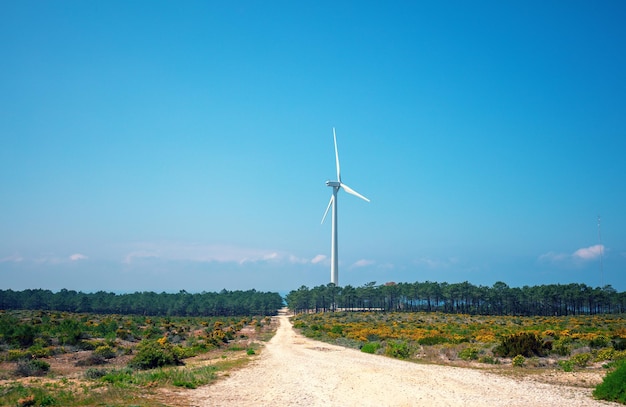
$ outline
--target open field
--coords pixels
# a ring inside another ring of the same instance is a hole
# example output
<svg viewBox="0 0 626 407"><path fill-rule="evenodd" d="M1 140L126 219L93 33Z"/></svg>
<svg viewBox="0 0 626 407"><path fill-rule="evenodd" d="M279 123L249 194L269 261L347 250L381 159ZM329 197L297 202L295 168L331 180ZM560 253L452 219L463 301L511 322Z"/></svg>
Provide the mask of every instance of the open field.
<svg viewBox="0 0 626 407"><path fill-rule="evenodd" d="M284 311L280 317L176 318L19 311L0 314L2 332L0 356L0 405L19 406L35 405L170 406L265 405L416 405L487 405L518 406L535 404L586 406L611 405L593 399L592 392L606 374L606 366L626 356L626 352L619 349L624 332L624 319L619 316L567 317L488 317L433 313L370 313L344 312L304 314L293 317L293 324L305 334L323 342L305 338L293 330L291 322ZM497 348L502 339L520 333L530 333L552 346L541 354L518 358L497 355ZM146 348L162 357L174 355L173 366L138 366L145 361Z"/></svg>
<svg viewBox="0 0 626 407"><path fill-rule="evenodd" d="M521 354L524 359L518 358L516 364L528 367L551 367L569 371L577 369L600 368L604 364L620 359L626 359L626 321L622 315L610 315L547 317L480 316L472 315L418 312L413 313L337 312L299 314L293 318L294 326L311 338L360 349L365 352L383 354L397 358L438 363L467 365L469 361L480 367L491 366L510 366L517 355ZM521 335L537 340L527 349L503 349L500 345L505 338L514 338Z"/></svg>
<svg viewBox="0 0 626 407"><path fill-rule="evenodd" d="M172 398L173 390L193 388L211 383L226 372L243 366L260 351L262 342L270 338L274 328L269 317L155 317L85 314L33 311L14 311L0 313L0 406L52 405L74 406L89 405L111 405L163 406L182 405Z"/></svg>

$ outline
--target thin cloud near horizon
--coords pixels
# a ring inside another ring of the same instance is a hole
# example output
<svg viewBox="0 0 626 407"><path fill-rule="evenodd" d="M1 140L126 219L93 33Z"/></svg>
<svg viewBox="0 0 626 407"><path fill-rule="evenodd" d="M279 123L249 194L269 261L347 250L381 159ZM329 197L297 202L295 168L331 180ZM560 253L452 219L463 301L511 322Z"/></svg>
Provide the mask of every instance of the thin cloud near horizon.
<svg viewBox="0 0 626 407"><path fill-rule="evenodd" d="M144 242L135 245L135 249L124 255L122 263L130 265L138 261L153 259L168 261L183 261L203 263L211 262L244 264L264 262L280 262L294 264L317 264L323 262L327 257L323 255L317 255L312 258L305 258L281 251L242 247L231 245L184 243L174 242Z"/></svg>
<svg viewBox="0 0 626 407"><path fill-rule="evenodd" d="M596 244L588 247L579 248L572 253L560 253L551 251L541 255L538 260L541 262L558 263L584 263L596 259L605 254L606 250L604 245L600 244Z"/></svg>

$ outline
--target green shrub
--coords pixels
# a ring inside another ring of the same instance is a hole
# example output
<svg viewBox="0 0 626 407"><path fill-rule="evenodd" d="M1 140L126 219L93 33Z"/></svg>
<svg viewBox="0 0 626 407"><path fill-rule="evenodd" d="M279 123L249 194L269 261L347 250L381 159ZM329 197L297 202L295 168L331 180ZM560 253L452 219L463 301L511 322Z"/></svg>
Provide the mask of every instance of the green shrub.
<svg viewBox="0 0 626 407"><path fill-rule="evenodd" d="M410 357L411 351L409 346L406 342L402 341L391 341L393 342L388 342L385 350L385 354L392 357L402 359L406 359Z"/></svg>
<svg viewBox="0 0 626 407"><path fill-rule="evenodd" d="M122 387L126 385L135 383L136 381L133 375L133 371L127 367L123 369L110 371L101 377L101 380L105 382L117 385Z"/></svg>
<svg viewBox="0 0 626 407"><path fill-rule="evenodd" d="M97 346L93 353L95 356L99 356L105 359L110 359L115 357L116 355L115 351L109 346L107 345Z"/></svg>
<svg viewBox="0 0 626 407"><path fill-rule="evenodd" d="M34 326L25 324L19 324L14 327L12 334L9 337L10 342L11 342L22 347L28 347L34 344L35 339L38 331Z"/></svg>
<svg viewBox="0 0 626 407"><path fill-rule="evenodd" d="M200 367L179 369L155 369L148 372L138 372L133 377L133 384L144 385L156 383L164 385L169 384L178 387L193 389L205 384L207 384L216 379L216 374L217 368L214 366L204 366Z"/></svg>
<svg viewBox="0 0 626 407"><path fill-rule="evenodd" d="M523 367L526 361L526 358L522 355L516 355L512 360L512 365L516 367Z"/></svg>
<svg viewBox="0 0 626 407"><path fill-rule="evenodd" d="M609 339L602 335L599 335L589 341L589 346L592 348L603 348L609 346L610 342Z"/></svg>
<svg viewBox="0 0 626 407"><path fill-rule="evenodd" d="M86 370L84 374L85 378L92 380L96 380L101 378L105 376L108 372L106 369L90 368Z"/></svg>
<svg viewBox="0 0 626 407"><path fill-rule="evenodd" d="M249 348L246 350L246 354L250 356L253 355L255 355L256 352L255 351L253 348Z"/></svg>
<svg viewBox="0 0 626 407"><path fill-rule="evenodd" d="M611 344L611 341L606 336L602 335L599 335L589 341L589 347L597 349L601 348L605 348Z"/></svg>
<svg viewBox="0 0 626 407"><path fill-rule="evenodd" d="M616 352L613 348L606 348L599 350L596 355L594 360L598 362L609 360L613 360L615 358Z"/></svg>
<svg viewBox="0 0 626 407"><path fill-rule="evenodd" d="M626 362L623 362L618 365L616 369L606 375L602 383L597 386L593 392L593 396L598 399L619 402L626 405Z"/></svg>
<svg viewBox="0 0 626 407"><path fill-rule="evenodd" d="M9 349L5 358L8 361L16 361L24 359L29 359L31 358L31 354L30 352L26 350L14 349Z"/></svg>
<svg viewBox="0 0 626 407"><path fill-rule="evenodd" d="M573 363L580 367L586 367L591 359L591 354L589 353L580 353L575 355L570 359L574 362Z"/></svg>
<svg viewBox="0 0 626 407"><path fill-rule="evenodd" d="M486 356L482 356L477 360L481 363L490 364L498 364L500 363L498 359L488 355L484 355Z"/></svg>
<svg viewBox="0 0 626 407"><path fill-rule="evenodd" d="M32 345L28 350L28 351L34 359L35 358L43 358L50 357L52 353L51 348L47 347L44 347L40 345Z"/></svg>
<svg viewBox="0 0 626 407"><path fill-rule="evenodd" d="M84 340L79 340L76 344L77 347L82 350L91 351L95 350L99 345L102 341Z"/></svg>
<svg viewBox="0 0 626 407"><path fill-rule="evenodd" d="M422 345L430 346L449 342L448 338L441 336L429 336L427 337L419 338L418 342L421 346Z"/></svg>
<svg viewBox="0 0 626 407"><path fill-rule="evenodd" d="M617 351L622 351L626 350L626 338L617 337L611 340L611 341L613 348Z"/></svg>
<svg viewBox="0 0 626 407"><path fill-rule="evenodd" d="M552 347L552 352L560 356L569 356L571 353L571 347L569 344L570 340L567 338L563 339L560 339L556 341L553 342Z"/></svg>
<svg viewBox="0 0 626 407"><path fill-rule="evenodd" d="M44 375L48 372L50 368L50 364L42 360L34 359L30 360L22 360L17 362L17 366L15 372L16 375L27 377L30 376L40 376Z"/></svg>
<svg viewBox="0 0 626 407"><path fill-rule="evenodd" d="M527 357L538 356L544 356L548 350L546 345L535 333L522 332L504 337L499 345L495 347L493 351L496 355L504 357L513 357L520 355Z"/></svg>
<svg viewBox="0 0 626 407"><path fill-rule="evenodd" d="M79 344L83 334L81 324L77 321L70 319L63 319L58 328L59 332L58 336L60 344L65 345L75 345Z"/></svg>
<svg viewBox="0 0 626 407"><path fill-rule="evenodd" d="M364 344L363 344L360 351L371 354L375 354L381 347L380 343L378 342L368 342Z"/></svg>
<svg viewBox="0 0 626 407"><path fill-rule="evenodd" d="M143 331L143 335L145 339L157 339L163 335L162 331L157 327L155 326L151 326L147 328Z"/></svg>
<svg viewBox="0 0 626 407"><path fill-rule="evenodd" d="M473 360L477 360L478 358L479 351L477 348L471 347L467 347L459 352L458 356L462 359L468 361Z"/></svg>
<svg viewBox="0 0 626 407"><path fill-rule="evenodd" d="M137 353L130 363L130 366L140 369L149 369L171 365L181 365L183 364L178 351L170 343L159 340L144 340L137 346Z"/></svg>
<svg viewBox="0 0 626 407"><path fill-rule="evenodd" d="M560 367L566 372L571 372L573 371L574 363L572 360L562 360L558 361L559 368Z"/></svg>

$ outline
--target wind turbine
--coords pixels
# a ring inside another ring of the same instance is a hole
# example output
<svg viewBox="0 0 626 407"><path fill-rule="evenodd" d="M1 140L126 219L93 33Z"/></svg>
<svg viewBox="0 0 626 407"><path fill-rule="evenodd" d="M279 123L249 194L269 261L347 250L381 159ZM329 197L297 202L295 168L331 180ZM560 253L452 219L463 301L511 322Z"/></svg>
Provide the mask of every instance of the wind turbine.
<svg viewBox="0 0 626 407"><path fill-rule="evenodd" d="M348 193L369 202L371 201L345 184L341 180L340 167L335 130L333 127L333 133L336 161L337 181L326 181L326 185L333 188L331 197L321 222L322 225L332 204L332 220L331 243L331 283L338 285L338 240L337 217L337 196L339 189L343 189Z"/></svg>

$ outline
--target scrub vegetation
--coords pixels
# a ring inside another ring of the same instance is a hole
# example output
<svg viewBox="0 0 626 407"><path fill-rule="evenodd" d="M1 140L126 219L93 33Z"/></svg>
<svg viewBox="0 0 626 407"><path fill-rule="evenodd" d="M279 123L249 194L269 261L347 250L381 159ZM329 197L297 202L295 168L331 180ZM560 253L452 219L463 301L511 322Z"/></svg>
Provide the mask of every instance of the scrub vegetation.
<svg viewBox="0 0 626 407"><path fill-rule="evenodd" d="M603 365L610 371L595 393L596 398L625 402L626 383L621 365L626 358L626 292L619 292L609 285L595 288L582 284L511 287L500 281L490 287L474 285L468 282L450 284L427 281L410 283L389 282L381 285L371 282L360 287L325 285L310 288L303 286L286 295L287 306L296 314L293 324L309 337L358 348L367 353L376 353L403 359L428 361L440 363L476 363L486 365L539 368L556 368L569 372Z"/></svg>
<svg viewBox="0 0 626 407"><path fill-rule="evenodd" d="M177 405L168 397L161 397L164 390L170 388L189 389L210 383L223 373L243 365L259 350L261 341L269 339L274 329L270 315L214 316L197 317L128 315L19 310L0 311L0 405L17 406L61 405L66 406L99 405Z"/></svg>

